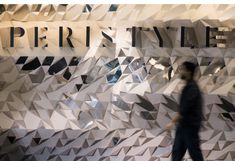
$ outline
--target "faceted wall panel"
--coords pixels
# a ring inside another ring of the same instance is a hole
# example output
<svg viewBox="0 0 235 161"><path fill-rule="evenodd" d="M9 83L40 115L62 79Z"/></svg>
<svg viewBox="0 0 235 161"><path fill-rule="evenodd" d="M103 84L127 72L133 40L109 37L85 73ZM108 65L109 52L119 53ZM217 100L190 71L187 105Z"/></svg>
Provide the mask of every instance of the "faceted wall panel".
<svg viewBox="0 0 235 161"><path fill-rule="evenodd" d="M165 125L173 118L178 109L180 93L184 84L179 78L179 66L185 61L192 61L198 65L196 78L203 93L204 102L203 107L204 111L203 126L200 132L203 155L206 161L218 160L235 161L235 151L235 53L233 37L234 5L0 5L0 45L0 160L7 161L11 160L16 161L43 161L48 160L59 161L63 160L92 161L169 161L171 157L171 150L175 131L168 132L164 130ZM35 26L40 28L38 35L35 39ZM12 40L10 27L15 27ZM60 26L65 27L60 35ZM187 152L185 159L190 160ZM207 27L212 28L208 33ZM38 48L34 43L38 41ZM73 45L72 48L69 39Z"/></svg>

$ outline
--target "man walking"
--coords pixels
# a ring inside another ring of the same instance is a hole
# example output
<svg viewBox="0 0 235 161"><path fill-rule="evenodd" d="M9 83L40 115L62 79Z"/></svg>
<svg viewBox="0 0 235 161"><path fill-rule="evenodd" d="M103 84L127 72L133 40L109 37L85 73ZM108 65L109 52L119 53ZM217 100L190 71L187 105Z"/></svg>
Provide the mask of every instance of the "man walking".
<svg viewBox="0 0 235 161"><path fill-rule="evenodd" d="M172 161L181 161L185 154L187 149L193 161L203 161L203 158L200 147L200 140L199 133L201 125L202 117L202 105L203 99L199 87L194 79L194 75L196 66L190 62L184 62L180 67L180 74L182 80L186 81L186 86L183 88L182 93L180 98L179 111L176 116L168 125L167 123L166 129L171 129L177 123L176 135L175 133L175 139L172 151Z"/></svg>

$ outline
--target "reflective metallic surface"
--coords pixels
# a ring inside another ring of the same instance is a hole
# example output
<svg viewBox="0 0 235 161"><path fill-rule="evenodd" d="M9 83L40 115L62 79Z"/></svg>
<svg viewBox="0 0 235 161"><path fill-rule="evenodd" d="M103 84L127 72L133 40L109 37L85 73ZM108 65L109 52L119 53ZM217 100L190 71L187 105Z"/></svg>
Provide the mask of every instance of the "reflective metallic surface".
<svg viewBox="0 0 235 161"><path fill-rule="evenodd" d="M174 129L171 134L163 131L164 127L173 117L178 110L179 98L183 84L178 77L179 67L184 61L192 61L198 65L196 78L204 95L204 114L203 127L201 131L201 144L204 157L206 161L217 160L233 161L235 154L235 87L235 49L228 47L180 47L180 30L167 26L194 26L198 33L194 33L191 28L189 32L193 38L185 40L185 44L200 43L204 44L204 31L199 27L214 26L233 26L234 5L93 5L21 5L17 7L13 5L0 6L1 21L0 30L6 26L19 25L29 29L31 25L40 24L41 19L50 29L47 34L55 39L48 39L49 48L1 48L0 70L0 160L25 161L65 160L90 161L121 161L170 160L171 154L172 140L174 136ZM80 48L57 48L57 36L53 36L55 28L62 24L60 20L67 20L67 25L79 26L75 32L79 37ZM159 47L159 40L153 30L136 32L136 47L132 47L131 33L124 28L135 26L147 26L162 25L161 34L164 41L164 47ZM85 47L83 32L79 27L87 25L88 21L91 25L91 48ZM27 41L31 42L28 30L24 39L15 39L20 44L27 45ZM2 42L9 42L5 32L1 32L4 38L0 38ZM230 46L234 43L231 38L226 40L226 45ZM106 27L108 22L120 22L113 24L112 29ZM36 18L37 22L29 22ZM99 30L103 28L103 35ZM189 159L188 154L184 158ZM7 23L16 20L17 22ZM79 25L75 22L79 20ZM193 35L197 36L197 40Z"/></svg>

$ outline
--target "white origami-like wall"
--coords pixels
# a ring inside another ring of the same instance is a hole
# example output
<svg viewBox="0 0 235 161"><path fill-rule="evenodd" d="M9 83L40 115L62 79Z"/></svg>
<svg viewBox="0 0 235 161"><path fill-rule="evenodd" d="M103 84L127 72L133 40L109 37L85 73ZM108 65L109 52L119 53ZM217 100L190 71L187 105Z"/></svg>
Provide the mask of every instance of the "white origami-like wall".
<svg viewBox="0 0 235 161"><path fill-rule="evenodd" d="M136 5L0 5L0 134L0 160L9 161L28 160L32 161L57 160L127 161L140 160L170 160L172 143L174 136L174 131L170 134L162 131L178 110L179 97L183 84L178 77L178 66L185 61L192 61L198 65L197 79L204 97L204 119L201 134L201 144L204 157L206 161L217 160L233 161L235 157L235 87L235 69L234 28L235 5ZM188 153L184 158L189 158Z"/></svg>

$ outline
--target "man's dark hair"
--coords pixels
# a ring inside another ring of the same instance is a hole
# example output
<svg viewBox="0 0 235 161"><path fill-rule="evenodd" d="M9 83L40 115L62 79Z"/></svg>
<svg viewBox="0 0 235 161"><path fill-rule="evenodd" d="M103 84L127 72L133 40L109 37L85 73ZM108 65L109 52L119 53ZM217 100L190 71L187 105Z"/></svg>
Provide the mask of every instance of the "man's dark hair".
<svg viewBox="0 0 235 161"><path fill-rule="evenodd" d="M195 64L191 62L186 61L182 64L186 69L187 70L190 72L191 72L191 76L194 76L195 71L196 67L196 65Z"/></svg>

